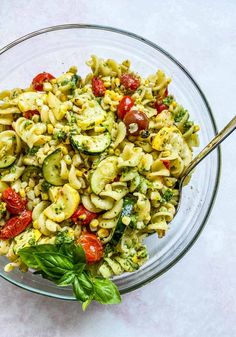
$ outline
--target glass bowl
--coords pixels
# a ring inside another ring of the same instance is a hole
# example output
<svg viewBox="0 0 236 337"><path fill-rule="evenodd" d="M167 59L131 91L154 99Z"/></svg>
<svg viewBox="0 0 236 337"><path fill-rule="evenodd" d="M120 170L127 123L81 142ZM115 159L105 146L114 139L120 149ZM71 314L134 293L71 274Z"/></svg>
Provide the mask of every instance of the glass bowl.
<svg viewBox="0 0 236 337"><path fill-rule="evenodd" d="M216 126L208 103L203 93L193 78L181 64L159 46L137 35L113 28L90 25L71 24L46 28L27 35L11 43L0 50L0 90L15 87L24 87L28 86L35 74L46 71L58 76L72 65L78 65L80 75L85 75L89 70L85 63L92 54L105 58L113 58L118 61L130 59L132 63L132 67L143 76L153 73L159 68L172 78L169 91L174 94L178 102L188 109L193 120L200 125L200 147L204 147L216 133ZM215 198L219 181L220 163L220 153L219 148L202 162L193 175L189 185L184 188L180 210L170 225L170 229L164 238L158 239L155 234L147 238L147 242L150 258L142 268L133 273L127 273L113 279L114 280L122 294L133 290L145 284L159 276L181 259L197 239L207 220ZM3 270L4 266L7 262L6 258L0 257L0 273L3 278L14 284L31 291L53 297L70 300L75 300L71 288L61 288L40 277L31 273L21 273L18 269L6 274Z"/></svg>

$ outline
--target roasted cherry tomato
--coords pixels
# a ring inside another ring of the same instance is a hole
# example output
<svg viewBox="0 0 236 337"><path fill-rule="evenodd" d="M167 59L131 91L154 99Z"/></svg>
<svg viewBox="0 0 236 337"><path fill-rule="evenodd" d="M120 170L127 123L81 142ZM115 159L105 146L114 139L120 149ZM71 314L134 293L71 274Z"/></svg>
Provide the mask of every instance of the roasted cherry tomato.
<svg viewBox="0 0 236 337"><path fill-rule="evenodd" d="M23 117L27 118L25 119L30 119L35 115L39 115L40 114L38 110L29 110L25 112L23 112Z"/></svg>
<svg viewBox="0 0 236 337"><path fill-rule="evenodd" d="M37 76L33 78L32 83L32 87L33 85L34 90L39 91L43 91L43 83L51 80L55 78L54 76L49 73L44 72L37 75Z"/></svg>
<svg viewBox="0 0 236 337"><path fill-rule="evenodd" d="M162 160L163 163L168 170L170 169L170 160Z"/></svg>
<svg viewBox="0 0 236 337"><path fill-rule="evenodd" d="M12 214L19 214L26 209L27 200L21 198L18 193L15 192L14 189L10 188L10 187L3 191L2 196L2 200L6 203L6 207L8 211Z"/></svg>
<svg viewBox="0 0 236 337"><path fill-rule="evenodd" d="M103 247L101 243L95 234L89 233L85 233L81 235L77 242L82 245L83 248L85 252L87 262L89 263L93 263L98 261L102 258L103 254Z"/></svg>
<svg viewBox="0 0 236 337"><path fill-rule="evenodd" d="M139 135L140 131L148 129L149 122L147 117L146 114L140 111L134 110L130 110L125 116L123 120L126 126L128 134L136 136Z"/></svg>
<svg viewBox="0 0 236 337"><path fill-rule="evenodd" d="M133 91L137 90L137 89L140 85L140 80L132 74L126 73L120 77L120 83L124 86L126 90L133 92Z"/></svg>
<svg viewBox="0 0 236 337"><path fill-rule="evenodd" d="M162 103L159 103L158 100L155 104L155 107L158 113L160 113L164 110L168 109L168 106Z"/></svg>
<svg viewBox="0 0 236 337"><path fill-rule="evenodd" d="M129 96L124 96L119 103L117 110L117 114L120 119L123 119L126 113L130 111L130 110L134 104L134 100Z"/></svg>
<svg viewBox="0 0 236 337"><path fill-rule="evenodd" d="M8 220L0 232L0 239L5 240L12 238L13 238L25 230L27 226L31 223L32 219L32 212L30 211L25 210L18 216L16 216Z"/></svg>
<svg viewBox="0 0 236 337"><path fill-rule="evenodd" d="M93 94L97 97L101 97L105 95L106 88L102 80L96 77L95 76L92 80L92 88Z"/></svg>
<svg viewBox="0 0 236 337"><path fill-rule="evenodd" d="M79 205L78 209L75 211L71 218L71 220L75 223L77 223L83 225L87 225L94 219L98 217L97 213L90 212L90 211L86 209L83 205Z"/></svg>

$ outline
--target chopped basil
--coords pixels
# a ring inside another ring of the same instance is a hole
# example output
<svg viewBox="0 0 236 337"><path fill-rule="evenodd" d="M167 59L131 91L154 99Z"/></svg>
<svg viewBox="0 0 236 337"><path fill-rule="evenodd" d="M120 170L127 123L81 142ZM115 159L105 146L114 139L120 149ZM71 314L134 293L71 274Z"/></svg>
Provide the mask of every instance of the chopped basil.
<svg viewBox="0 0 236 337"><path fill-rule="evenodd" d="M165 97L162 102L164 104L168 106L170 106L173 101L174 101L174 97L172 95L168 95L170 96Z"/></svg>
<svg viewBox="0 0 236 337"><path fill-rule="evenodd" d="M65 131L61 130L57 131L56 131L53 136L54 139L61 141L65 141L67 137L67 135Z"/></svg>
<svg viewBox="0 0 236 337"><path fill-rule="evenodd" d="M173 192L169 189L167 189L163 194L163 196L162 197L165 202L169 202L172 198L173 196Z"/></svg>

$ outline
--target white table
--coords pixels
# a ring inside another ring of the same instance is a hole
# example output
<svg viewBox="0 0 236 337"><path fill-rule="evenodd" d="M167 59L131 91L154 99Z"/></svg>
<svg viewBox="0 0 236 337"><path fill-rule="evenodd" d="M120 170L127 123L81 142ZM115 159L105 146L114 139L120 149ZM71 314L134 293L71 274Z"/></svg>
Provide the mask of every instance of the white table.
<svg viewBox="0 0 236 337"><path fill-rule="evenodd" d="M47 298L24 291L0 279L0 337L57 337L66 336L101 337L126 336L147 337L151 336L162 337L236 337L236 274L235 270L236 256L236 207L235 202L236 172L236 133L222 145L223 163L220 188L215 205L206 227L196 244L178 264L164 275L145 287L123 297L123 303L118 306L108 306L92 305L86 313L82 313L79 304ZM206 95L214 112L219 129L236 113L236 2L232 0L218 1L213 0L157 1L139 1L106 1L46 0L48 1L0 0L0 47L29 32L47 26L64 23L93 23L113 26L135 32L157 43L171 53L186 66L199 83Z"/></svg>

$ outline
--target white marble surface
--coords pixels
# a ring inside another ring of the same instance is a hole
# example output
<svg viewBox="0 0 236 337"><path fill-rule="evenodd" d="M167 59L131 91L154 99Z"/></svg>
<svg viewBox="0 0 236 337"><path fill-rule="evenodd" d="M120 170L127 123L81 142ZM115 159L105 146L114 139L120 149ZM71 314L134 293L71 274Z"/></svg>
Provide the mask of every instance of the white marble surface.
<svg viewBox="0 0 236 337"><path fill-rule="evenodd" d="M236 337L236 243L236 210L235 199L236 175L235 171L236 161L236 133L222 145L223 163L221 181L218 197L207 225L200 238L188 254L173 268L164 275L143 288L124 296L122 305L105 307L93 304L86 313L82 313L79 304L47 298L24 291L0 279L0 337L31 337L92 336L101 337L122 336L192 337ZM73 0L22 1L12 0L0 0L0 47L29 32L47 26L64 23L93 23L113 26L135 32L157 43L171 53L185 65L200 84L211 104L219 129L235 114L236 72L236 0L217 1L213 0L160 1L156 0L115 1Z"/></svg>

